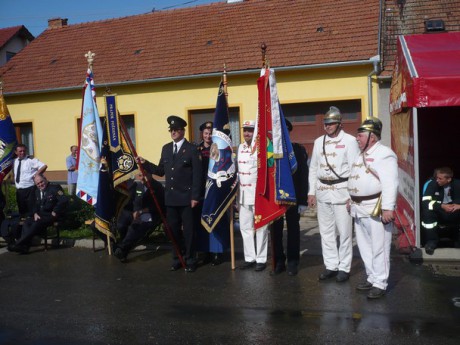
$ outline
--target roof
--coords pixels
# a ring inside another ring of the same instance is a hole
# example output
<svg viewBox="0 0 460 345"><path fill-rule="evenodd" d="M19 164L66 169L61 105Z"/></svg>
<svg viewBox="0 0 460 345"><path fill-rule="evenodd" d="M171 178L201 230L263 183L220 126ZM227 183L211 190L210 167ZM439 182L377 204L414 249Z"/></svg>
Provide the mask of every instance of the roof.
<svg viewBox="0 0 460 345"><path fill-rule="evenodd" d="M425 33L425 21L431 19L442 19L445 24L445 29L449 32L456 32L460 31L460 0L385 0L384 16L383 21L382 49L383 70L380 76L391 76L393 72L397 47L397 39L399 35L409 35Z"/></svg>
<svg viewBox="0 0 460 345"><path fill-rule="evenodd" d="M449 33L409 35L399 37L397 53L397 63L394 73L390 95L390 110L394 113L405 107L419 107L460 106L460 32Z"/></svg>
<svg viewBox="0 0 460 345"><path fill-rule="evenodd" d="M17 26L5 28L1 28L0 31L0 48L4 47L10 40L16 36L22 36L31 41L34 39L34 36L22 25L18 26Z"/></svg>
<svg viewBox="0 0 460 345"><path fill-rule="evenodd" d="M79 87L83 84L87 63L84 54L90 50L96 54L93 69L96 82L110 84L195 76L221 72L225 62L229 72L256 69L261 67L261 43L267 43L267 56L271 67L295 66L367 60L378 54L379 0L360 1L352 0L337 1L333 0L312 1L296 0L250 0L236 3L219 2L200 6L156 12L133 16L47 29L0 70L0 76L4 81L5 92L9 94Z"/></svg>

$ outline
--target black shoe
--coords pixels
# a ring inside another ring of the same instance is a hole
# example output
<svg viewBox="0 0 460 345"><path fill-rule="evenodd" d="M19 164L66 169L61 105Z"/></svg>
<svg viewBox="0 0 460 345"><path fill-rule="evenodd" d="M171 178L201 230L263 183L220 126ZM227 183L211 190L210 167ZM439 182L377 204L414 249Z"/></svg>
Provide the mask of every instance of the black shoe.
<svg viewBox="0 0 460 345"><path fill-rule="evenodd" d="M434 242L427 242L425 245L425 253L428 255L433 255L435 250L437 247L436 243Z"/></svg>
<svg viewBox="0 0 460 345"><path fill-rule="evenodd" d="M336 280L338 282L344 282L348 280L350 275L349 273L342 271L339 270L337 275Z"/></svg>
<svg viewBox="0 0 460 345"><path fill-rule="evenodd" d="M291 276L296 276L298 273L298 269L297 265L288 265L288 275Z"/></svg>
<svg viewBox="0 0 460 345"><path fill-rule="evenodd" d="M29 251L29 247L26 245L19 245L15 244L10 246L9 246L8 250L14 252L16 252L22 254L27 254Z"/></svg>
<svg viewBox="0 0 460 345"><path fill-rule="evenodd" d="M191 273L195 272L197 268L196 265L192 264L190 265L186 265L185 272L190 273Z"/></svg>
<svg viewBox="0 0 460 345"><path fill-rule="evenodd" d="M367 282L359 283L356 287L356 289L360 291L365 291L370 290L374 287L373 286L370 282L365 281Z"/></svg>
<svg viewBox="0 0 460 345"><path fill-rule="evenodd" d="M127 261L127 255L122 248L118 247L117 247L114 252L114 256L119 259L123 263Z"/></svg>
<svg viewBox="0 0 460 345"><path fill-rule="evenodd" d="M242 265L239 266L239 269L242 270L248 269L251 268L256 265L256 261L250 262L245 261Z"/></svg>
<svg viewBox="0 0 460 345"><path fill-rule="evenodd" d="M205 265L212 262L212 257L211 253L206 253L202 260L202 264Z"/></svg>
<svg viewBox="0 0 460 345"><path fill-rule="evenodd" d="M266 263L256 263L255 270L255 271L259 271L257 272L265 270L266 266Z"/></svg>
<svg viewBox="0 0 460 345"><path fill-rule="evenodd" d="M181 267L182 269L182 266L180 262L176 262L175 264L174 262L170 268L170 271L176 271L180 269Z"/></svg>
<svg viewBox="0 0 460 345"><path fill-rule="evenodd" d="M325 280L334 277L338 274L338 271L333 271L326 269L326 270L322 272L319 276L319 280Z"/></svg>
<svg viewBox="0 0 460 345"><path fill-rule="evenodd" d="M275 266L275 270L270 272L270 275L278 275L285 271L286 271L286 267L284 263L280 263Z"/></svg>
<svg viewBox="0 0 460 345"><path fill-rule="evenodd" d="M385 290L375 287L373 287L369 292L367 296L368 299L377 299L385 295Z"/></svg>
<svg viewBox="0 0 460 345"><path fill-rule="evenodd" d="M211 265L214 266L220 265L223 261L222 254L218 253L216 253L213 257L211 261Z"/></svg>

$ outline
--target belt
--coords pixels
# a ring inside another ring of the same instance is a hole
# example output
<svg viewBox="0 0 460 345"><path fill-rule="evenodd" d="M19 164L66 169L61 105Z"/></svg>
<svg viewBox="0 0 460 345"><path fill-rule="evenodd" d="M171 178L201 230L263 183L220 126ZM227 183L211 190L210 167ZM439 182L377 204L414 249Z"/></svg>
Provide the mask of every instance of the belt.
<svg viewBox="0 0 460 345"><path fill-rule="evenodd" d="M319 179L321 183L328 185L332 185L348 181L348 178L337 178L339 179L331 180Z"/></svg>
<svg viewBox="0 0 460 345"><path fill-rule="evenodd" d="M375 199L381 196L381 192L375 194L366 196L352 196L350 195L352 201L356 203L360 203L363 201Z"/></svg>

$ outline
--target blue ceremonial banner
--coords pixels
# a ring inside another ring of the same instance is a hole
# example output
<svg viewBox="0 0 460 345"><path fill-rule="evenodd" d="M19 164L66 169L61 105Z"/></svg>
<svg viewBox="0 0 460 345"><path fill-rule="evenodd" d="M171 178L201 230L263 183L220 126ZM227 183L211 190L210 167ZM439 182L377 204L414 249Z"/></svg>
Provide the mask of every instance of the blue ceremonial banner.
<svg viewBox="0 0 460 345"><path fill-rule="evenodd" d="M13 160L13 153L17 142L15 129L2 93L0 92L0 184L4 178L12 168Z"/></svg>
<svg viewBox="0 0 460 345"><path fill-rule="evenodd" d="M98 202L96 206L96 215L95 224L98 230L110 237L115 238L115 232L112 226L128 198L128 190L127 181L138 172L133 154L128 143L131 142L128 133L124 130L124 126L120 126L120 120L116 104L115 95L106 95L106 109L107 113L106 126L104 126L104 137L101 152L101 168L99 177L98 196Z"/></svg>
<svg viewBox="0 0 460 345"><path fill-rule="evenodd" d="M79 151L77 190L77 196L91 205L96 205L97 201L98 186L99 180L100 156L100 152L102 144L102 128L97 107L95 96L95 90L93 76L91 69L88 69L85 82L81 120L81 127Z"/></svg>
<svg viewBox="0 0 460 345"><path fill-rule="evenodd" d="M119 132L118 114L117 113L116 99L115 95L106 95L105 97L107 116L108 123L109 137L108 138L111 150L114 152L120 149Z"/></svg>
<svg viewBox="0 0 460 345"><path fill-rule="evenodd" d="M237 178L235 166L233 159L233 148L230 132L228 110L227 102L223 84L221 81L217 101L212 136L212 144L210 150L210 157L204 202L203 206L201 223L208 232L212 232L219 222L233 201L235 197L237 182Z"/></svg>

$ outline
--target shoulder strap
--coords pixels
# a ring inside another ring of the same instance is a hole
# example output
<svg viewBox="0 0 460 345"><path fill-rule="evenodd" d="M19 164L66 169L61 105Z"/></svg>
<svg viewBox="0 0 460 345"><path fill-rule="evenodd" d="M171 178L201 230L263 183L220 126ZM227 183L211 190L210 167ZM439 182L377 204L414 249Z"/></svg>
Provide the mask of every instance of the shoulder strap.
<svg viewBox="0 0 460 345"><path fill-rule="evenodd" d="M342 178L342 177L338 175L329 163L327 157L327 155L325 149L325 143L326 135L324 135L323 138L323 147L322 145L323 150L324 158L325 156L326 163L330 170L340 179Z"/></svg>

